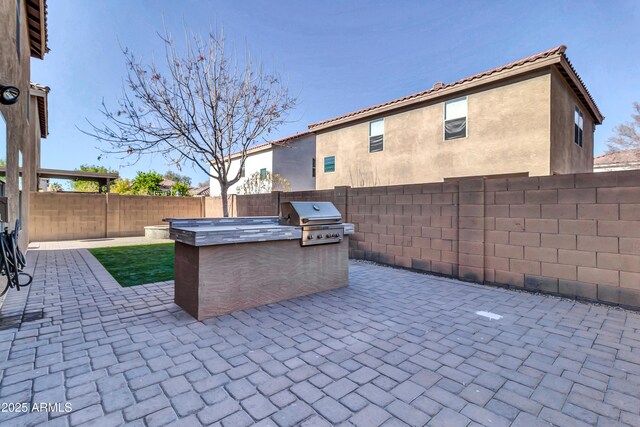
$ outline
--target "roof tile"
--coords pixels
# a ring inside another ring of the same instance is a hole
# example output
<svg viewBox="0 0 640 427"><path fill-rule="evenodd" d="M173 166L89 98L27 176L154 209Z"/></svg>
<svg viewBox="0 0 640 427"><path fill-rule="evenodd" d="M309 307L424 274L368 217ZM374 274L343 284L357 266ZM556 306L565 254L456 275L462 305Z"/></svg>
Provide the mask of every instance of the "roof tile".
<svg viewBox="0 0 640 427"><path fill-rule="evenodd" d="M336 117L309 125L309 130L334 122L386 107L406 101L415 99L464 84L521 66L539 61L554 56L564 57L566 59L565 52L567 48L564 44L537 54L476 74L448 84L438 83L432 88L427 90L358 110ZM582 81L571 64L567 59L569 65L578 78L580 82L584 85ZM587 90L587 94L592 102L594 101Z"/></svg>

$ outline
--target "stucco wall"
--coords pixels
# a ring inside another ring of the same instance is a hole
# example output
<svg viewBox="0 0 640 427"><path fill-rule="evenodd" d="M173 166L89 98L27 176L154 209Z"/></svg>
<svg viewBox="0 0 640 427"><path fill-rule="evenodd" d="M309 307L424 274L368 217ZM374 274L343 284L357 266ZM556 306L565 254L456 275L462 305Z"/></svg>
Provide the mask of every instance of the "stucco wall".
<svg viewBox="0 0 640 427"><path fill-rule="evenodd" d="M441 181L445 178L456 177L527 172L531 175L548 175L550 170L549 149L550 119L550 70L545 70L468 93L468 133L466 138L445 141L443 136L444 100L414 109L385 116L384 151L368 153L368 121L316 134L316 150L318 166L316 189L326 189L341 185L348 185L356 187ZM336 172L324 174L323 157L336 155Z"/></svg>
<svg viewBox="0 0 640 427"><path fill-rule="evenodd" d="M272 150L266 150L257 153L248 155L245 161L245 178L249 177L256 172L260 172L260 169L265 168L271 173L273 169L273 157ZM215 196L220 195L220 187L218 181L212 178L210 181L210 195ZM239 159L236 159L231 162L229 177L233 177L238 171L240 167L240 163ZM241 178L238 182L230 187L227 194L237 194L237 188L244 182L244 178Z"/></svg>
<svg viewBox="0 0 640 427"><path fill-rule="evenodd" d="M22 146L22 162L21 166L23 171L21 187L22 193L22 232L23 238L22 247L26 247L30 230L30 223L29 218L31 206L29 192L37 190L37 173L39 152L38 147L40 145L41 135L39 116L36 97L28 96L29 100L29 117L28 138Z"/></svg>
<svg viewBox="0 0 640 427"><path fill-rule="evenodd" d="M273 172L279 174L289 182L291 191L306 191L315 189L315 179L312 175L312 159L316 156L315 135L312 134L298 139L294 143L281 147L275 147L273 150Z"/></svg>
<svg viewBox="0 0 640 427"><path fill-rule="evenodd" d="M19 184L18 167L21 148L26 146L30 142L29 119L29 91L30 69L30 54L29 37L26 24L27 14L24 0L19 2L7 0L0 2L0 50L0 83L18 87L21 93L17 103L12 105L0 105L0 110L6 123L7 133L6 138L7 144L6 153L0 153L0 157L5 158L7 163L7 172L6 195L8 199L9 222L13 223L18 216L19 210ZM16 6L17 2L21 8L20 14L19 47L17 46L16 17ZM28 215L28 202L23 208L23 225L27 227ZM22 243L23 248L26 241L26 233L22 232ZM26 169L24 174L35 174L34 170Z"/></svg>
<svg viewBox="0 0 640 427"><path fill-rule="evenodd" d="M593 172L594 139L594 122L586 107L580 101L561 75L554 69L551 75L551 173L559 174ZM574 112L577 105L582 112L584 120L583 133L583 147L578 146L574 141Z"/></svg>

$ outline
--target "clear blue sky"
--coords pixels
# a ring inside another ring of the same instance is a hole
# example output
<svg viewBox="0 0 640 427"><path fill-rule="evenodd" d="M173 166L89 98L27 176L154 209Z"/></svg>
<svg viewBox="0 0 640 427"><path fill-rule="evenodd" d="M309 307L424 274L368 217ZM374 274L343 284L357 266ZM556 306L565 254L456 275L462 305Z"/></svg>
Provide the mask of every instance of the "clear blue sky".
<svg viewBox="0 0 640 427"><path fill-rule="evenodd" d="M111 106L119 95L125 70L120 44L148 57L161 52L156 33L165 25L172 33L182 33L184 23L197 32L205 33L214 26L223 24L227 38L242 50L245 44L270 67L276 67L288 80L289 87L299 100L299 105L291 116L294 122L278 130L276 137L285 136L306 129L307 124L428 88L436 81L450 82L562 44L569 46L567 53L607 119L596 131L596 154L602 152L614 125L630 119L632 101L640 101L640 1L470 1L466 2L404 1L244 1L57 0L48 2L49 52L44 61L33 60L32 81L51 86L49 105L50 136L43 142L42 167L73 169L84 163L98 163L118 169L120 161L113 157L98 162L97 141L79 132L75 126L84 126L84 120L101 121L98 110L102 97ZM121 176L130 177L138 170L154 169L163 172L168 168L161 158L143 160L134 166L120 168ZM187 167L183 170L198 183L207 177Z"/></svg>

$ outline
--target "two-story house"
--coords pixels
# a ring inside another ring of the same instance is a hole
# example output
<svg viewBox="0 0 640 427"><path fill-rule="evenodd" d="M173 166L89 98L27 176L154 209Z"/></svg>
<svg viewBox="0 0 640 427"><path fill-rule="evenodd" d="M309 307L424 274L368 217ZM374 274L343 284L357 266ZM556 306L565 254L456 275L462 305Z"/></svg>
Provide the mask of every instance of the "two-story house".
<svg viewBox="0 0 640 427"><path fill-rule="evenodd" d="M285 179L289 185L288 190L293 191L315 190L315 157L316 153L315 136L312 132L303 132L291 136L252 147L247 150L244 168L239 181L228 189L228 194L238 194L238 189L252 174L259 173L266 176L267 172L271 174L276 174ZM229 176L234 176L240 169L241 153L233 153L231 157L231 163ZM220 187L218 181L212 178L210 182L210 196L220 195ZM265 188L265 191L270 191L270 188Z"/></svg>
<svg viewBox="0 0 640 427"><path fill-rule="evenodd" d="M28 226L30 206L28 192L38 190L38 170L40 159L40 139L47 136L47 101L48 87L31 83L31 58L42 60L48 51L47 38L46 0L0 0L0 96L0 126L1 140L6 141L6 152L0 153L0 157L6 160L6 181L2 202L7 208L6 216L2 215L0 221L9 222L12 229L15 219L22 219L21 247L25 249L28 238Z"/></svg>
<svg viewBox="0 0 640 427"><path fill-rule="evenodd" d="M316 157L318 161L316 189L326 189L341 185L364 186L434 182L454 178L478 176L533 176L587 172L593 171L593 134L596 125L601 124L604 118L582 81L565 55L566 46L558 47L448 84L436 83L431 89L346 114L332 119L309 125L309 130L316 134Z"/></svg>

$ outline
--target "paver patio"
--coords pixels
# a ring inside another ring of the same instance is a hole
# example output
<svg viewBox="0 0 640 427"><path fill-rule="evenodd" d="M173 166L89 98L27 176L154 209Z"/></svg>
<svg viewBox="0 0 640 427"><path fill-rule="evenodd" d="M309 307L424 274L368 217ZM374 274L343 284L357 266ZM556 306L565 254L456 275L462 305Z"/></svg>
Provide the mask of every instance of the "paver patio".
<svg viewBox="0 0 640 427"><path fill-rule="evenodd" d="M123 423L158 425L174 422L188 425L209 424L227 426L355 425L522 426L640 425L640 314L614 308L481 286L358 262L351 262L350 287L197 322L173 303L171 282L122 289L85 249L43 250L44 246L27 254L36 278L28 291L11 292L0 312L0 402L72 402L72 413L0 413L1 425L118 425ZM481 309L504 317L494 320L475 314Z"/></svg>

